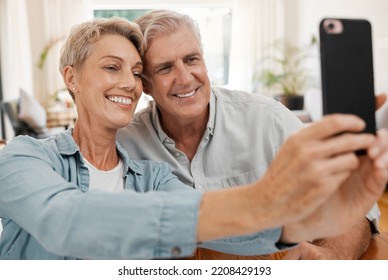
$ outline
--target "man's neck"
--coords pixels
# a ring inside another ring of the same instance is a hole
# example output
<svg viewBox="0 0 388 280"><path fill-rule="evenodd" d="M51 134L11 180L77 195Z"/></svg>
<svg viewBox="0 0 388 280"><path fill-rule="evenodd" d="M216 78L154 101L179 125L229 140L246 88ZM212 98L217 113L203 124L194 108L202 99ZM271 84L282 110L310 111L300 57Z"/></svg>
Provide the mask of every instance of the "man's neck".
<svg viewBox="0 0 388 280"><path fill-rule="evenodd" d="M208 112L202 116L197 118L191 122L185 121L187 122L178 121L174 120L173 122L162 120L164 119L160 118L163 131L175 142L176 148L185 153L189 160L192 160L198 148L202 138L206 130L208 119Z"/></svg>

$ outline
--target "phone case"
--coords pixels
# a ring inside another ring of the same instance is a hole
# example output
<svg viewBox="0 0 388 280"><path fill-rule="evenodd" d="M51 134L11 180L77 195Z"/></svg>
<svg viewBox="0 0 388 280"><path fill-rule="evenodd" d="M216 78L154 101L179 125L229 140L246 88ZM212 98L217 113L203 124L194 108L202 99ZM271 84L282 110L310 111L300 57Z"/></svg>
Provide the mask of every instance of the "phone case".
<svg viewBox="0 0 388 280"><path fill-rule="evenodd" d="M373 57L371 25L367 20L359 19L323 19L320 24L320 41L321 63L322 89L323 114L338 113L345 113L356 114L366 121L367 125L364 132L372 133L376 133L375 114L375 100L373 66Z"/></svg>

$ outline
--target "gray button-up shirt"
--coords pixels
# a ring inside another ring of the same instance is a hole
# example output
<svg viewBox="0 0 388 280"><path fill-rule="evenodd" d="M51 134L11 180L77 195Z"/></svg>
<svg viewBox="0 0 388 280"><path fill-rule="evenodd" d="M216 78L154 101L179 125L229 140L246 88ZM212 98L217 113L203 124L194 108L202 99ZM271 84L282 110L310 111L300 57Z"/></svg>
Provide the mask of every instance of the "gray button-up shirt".
<svg viewBox="0 0 388 280"><path fill-rule="evenodd" d="M208 190L221 189L251 183L261 178L284 141L290 134L303 126L302 122L290 111L274 99L257 94L250 94L245 92L213 87L209 104L210 112L206 130L196 153L191 162L187 158L185 154L177 149L173 139L169 138L160 125L156 104L151 100L148 107L136 114L130 126L118 131L118 140L133 159L151 159L160 162L166 162L172 167L173 173L186 184L201 192ZM220 241L204 243L203 246L209 248L231 253L246 254L266 254L276 250L275 244L279 239L281 232L280 228L269 230L242 238L231 238ZM372 221L378 221L379 211L376 204L367 217Z"/></svg>

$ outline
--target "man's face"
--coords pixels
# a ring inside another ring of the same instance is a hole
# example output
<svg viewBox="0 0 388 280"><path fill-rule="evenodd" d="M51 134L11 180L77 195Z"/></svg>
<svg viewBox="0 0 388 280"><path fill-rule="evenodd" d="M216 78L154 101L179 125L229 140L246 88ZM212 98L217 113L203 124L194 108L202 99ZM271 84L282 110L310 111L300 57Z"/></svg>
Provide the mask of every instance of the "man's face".
<svg viewBox="0 0 388 280"><path fill-rule="evenodd" d="M185 122L190 122L207 113L207 110L210 97L210 84L200 42L196 38L188 27L182 27L173 33L169 34L160 34L151 40L144 58L145 68L145 75L150 79L150 83L145 84L144 91L152 96L158 105L164 121L171 120Z"/></svg>

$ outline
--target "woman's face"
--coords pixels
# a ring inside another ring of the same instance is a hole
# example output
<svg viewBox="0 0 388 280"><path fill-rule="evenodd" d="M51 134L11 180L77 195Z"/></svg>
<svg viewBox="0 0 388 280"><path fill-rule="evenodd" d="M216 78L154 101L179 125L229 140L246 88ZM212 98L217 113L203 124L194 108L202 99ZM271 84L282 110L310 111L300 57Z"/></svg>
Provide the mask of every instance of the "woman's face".
<svg viewBox="0 0 388 280"><path fill-rule="evenodd" d="M141 75L143 68L140 56L134 45L126 38L120 35L114 34L104 34L97 42L92 45L91 54L86 60L80 72L75 75L75 102L77 106L79 120L94 128L102 126L107 129L117 129L125 126L129 124L135 111L136 106L142 92L142 86Z"/></svg>

